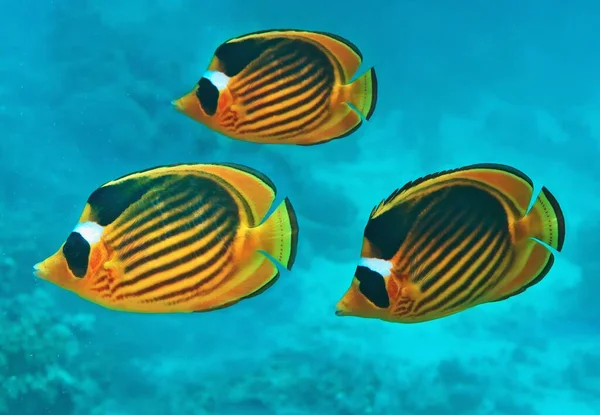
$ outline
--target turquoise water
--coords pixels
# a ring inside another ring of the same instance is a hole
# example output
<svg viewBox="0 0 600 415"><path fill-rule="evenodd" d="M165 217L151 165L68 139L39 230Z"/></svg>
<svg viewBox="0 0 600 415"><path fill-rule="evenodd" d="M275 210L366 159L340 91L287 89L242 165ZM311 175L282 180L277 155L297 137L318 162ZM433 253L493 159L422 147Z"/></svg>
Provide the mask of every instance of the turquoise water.
<svg viewBox="0 0 600 415"><path fill-rule="evenodd" d="M461 414L600 415L600 262L596 250L599 245L600 112L600 5L591 2L521 1L488 2L400 1L204 2L155 0L19 2L0 1L0 409L0 415L166 415L170 414L269 415ZM185 315L139 315L109 311L31 275L32 265L54 252L77 222L87 196L101 184L129 172L168 163L220 161L245 164L266 173L295 205L301 229L296 266L264 294L221 311ZM360 251L364 227L373 206L407 181L439 170L484 162L506 163L526 172L538 186L548 186L563 206L567 224L565 248L548 277L527 292L503 302L483 305L444 319L410 326L334 315L335 304L349 286ZM174 111L169 102L187 92L201 76L216 46L235 35L271 28L298 28L332 32L352 40L362 50L367 66L376 65L380 95L375 115L358 132L342 140L311 147L260 145L227 139Z"/></svg>

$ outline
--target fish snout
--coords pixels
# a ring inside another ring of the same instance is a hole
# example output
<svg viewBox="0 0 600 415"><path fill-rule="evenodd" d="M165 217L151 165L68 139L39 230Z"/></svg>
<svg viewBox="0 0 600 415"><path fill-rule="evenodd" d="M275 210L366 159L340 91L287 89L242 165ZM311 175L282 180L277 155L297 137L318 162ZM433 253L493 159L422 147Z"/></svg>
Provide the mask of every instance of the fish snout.
<svg viewBox="0 0 600 415"><path fill-rule="evenodd" d="M194 93L189 93L181 97L173 100L171 102L172 107L180 113L185 115L197 121L202 122L206 122L207 117L206 116L201 108L200 102Z"/></svg>
<svg viewBox="0 0 600 415"><path fill-rule="evenodd" d="M184 108L181 97L177 99L173 100L172 99L171 104L177 111L182 112L184 111Z"/></svg>
<svg viewBox="0 0 600 415"><path fill-rule="evenodd" d="M38 278L43 279L47 279L47 271L45 266L43 262L42 262L35 264L33 267L33 275Z"/></svg>
<svg viewBox="0 0 600 415"><path fill-rule="evenodd" d="M343 299L337 303L335 313L336 316L346 316L350 315L349 311L349 307Z"/></svg>

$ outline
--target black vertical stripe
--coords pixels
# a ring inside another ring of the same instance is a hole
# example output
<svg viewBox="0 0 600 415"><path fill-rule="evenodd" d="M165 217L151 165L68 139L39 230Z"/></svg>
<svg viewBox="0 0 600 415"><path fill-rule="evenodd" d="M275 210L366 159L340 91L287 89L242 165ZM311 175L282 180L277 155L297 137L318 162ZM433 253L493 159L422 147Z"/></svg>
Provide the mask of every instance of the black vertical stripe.
<svg viewBox="0 0 600 415"><path fill-rule="evenodd" d="M473 284L477 281L481 274L489 265L491 261L481 261L473 270L473 266L481 257L491 258L492 261L497 259L496 253L501 250L507 242L505 237L501 234L489 232L485 242L480 246L478 250L473 253L465 265L465 270L462 283L447 295L448 299L455 300L449 307L451 308L457 305L463 304L460 301L468 301L476 289L477 284L473 289ZM468 290L465 295L460 296ZM471 273L466 273L471 269Z"/></svg>
<svg viewBox="0 0 600 415"><path fill-rule="evenodd" d="M189 220L184 222L160 235L130 249L126 253L123 257L124 261L132 259L125 267L126 273L132 273L139 267L145 264L170 254L179 250L184 250L193 244L203 239L208 233L217 229L221 226L225 224L228 218L224 211L217 206L212 206L201 214L201 216L188 218ZM197 228L197 232L193 233L186 238L177 242L173 241L173 238L186 232L193 228ZM149 249L154 247L160 248L156 251ZM208 226L205 225L209 222Z"/></svg>
<svg viewBox="0 0 600 415"><path fill-rule="evenodd" d="M252 114L270 104L265 101L274 92L299 86L304 82L308 80L314 80L317 74L324 74L323 69L301 57L294 62L294 64L280 70L275 73L267 73L261 76L261 83L246 90L242 90L238 93L243 103L247 108L247 114Z"/></svg>
<svg viewBox="0 0 600 415"><path fill-rule="evenodd" d="M469 295L465 296L464 301L470 301L470 296L477 296L486 292L495 282L499 271L498 267L504 267L509 261L510 250L512 246L507 214L501 202L490 192L472 185L458 184L433 190L413 206L423 208L410 233L412 241L405 240L405 247L401 248L405 261L409 261L409 274L410 282L417 284L423 296L412 308L411 315L419 317L431 312L440 311L451 302L458 302L457 296L462 294L456 286L467 287L474 286ZM495 251L489 251L489 243L495 242ZM428 199L436 202L427 204Z"/></svg>
<svg viewBox="0 0 600 415"><path fill-rule="evenodd" d="M473 270L469 276L465 276L464 282L452 292L448 294L448 299L453 301L444 309L449 310L462 306L468 302L473 296L481 285L481 280L485 281L486 277L481 275L486 269L490 269L490 272L494 272L494 266L489 267L491 263L493 265L498 262L499 258L496 254L501 251L506 244L505 238L500 235L496 235L494 242L490 250L486 249L480 254L485 256L486 260L480 262L477 267ZM486 248L490 248L488 245ZM461 296L462 293L466 293Z"/></svg>
<svg viewBox="0 0 600 415"><path fill-rule="evenodd" d="M296 61L286 67L280 69L274 73L270 73L270 71L261 71L266 73L260 73L260 80L256 85L252 85L241 91L235 84L235 89L242 105L249 110L251 115L254 111L253 106L258 103L274 91L279 89L278 86L283 82L288 82L287 88L291 83L293 86L293 81L301 75L302 66L300 61Z"/></svg>
<svg viewBox="0 0 600 415"><path fill-rule="evenodd" d="M164 176L164 181L152 188L148 188L143 197L136 201L138 203L128 210L126 215L124 215L115 220L113 224L113 229L108 236L109 243L114 243L128 234L139 231L140 227L162 215L163 212L176 208L190 199L189 188L192 181L173 174ZM149 204L154 203L153 198L157 201L161 201L166 204L162 210L153 209Z"/></svg>
<svg viewBox="0 0 600 415"><path fill-rule="evenodd" d="M423 299L421 307L426 305L436 299L441 300L434 306L437 308L442 307L445 303L450 301L470 286L478 275L472 267L485 251L493 240L495 235L491 232L485 232L485 234L477 233L473 238L468 247L463 254L467 259L460 267L454 269L452 276L428 298ZM461 259L456 255L451 266L456 268L456 263ZM464 282L455 290L448 291L462 280Z"/></svg>
<svg viewBox="0 0 600 415"><path fill-rule="evenodd" d="M118 249L126 249L137 241L147 237L153 233L174 223L194 213L198 208L198 204L193 204L183 209L182 208L194 200L199 195L195 195L190 191L176 195L170 199L164 199L167 201L162 208L158 208L148 209L143 216L141 215L126 226L123 226L123 230L118 234L123 236L123 239L117 243L118 237L111 238L111 242L116 243Z"/></svg>
<svg viewBox="0 0 600 415"><path fill-rule="evenodd" d="M317 105L322 106L328 102L331 94L333 83L322 76L322 71L312 65L313 73L309 73L297 78L291 78L288 84L279 86L274 84L271 89L265 91L264 96L256 100L251 112L247 112L248 117L238 124L239 131L247 130L262 121L288 114L293 115L293 111L303 106L312 104L310 112L314 111ZM274 123L278 121L274 119Z"/></svg>
<svg viewBox="0 0 600 415"><path fill-rule="evenodd" d="M298 62L298 54L294 51L278 48L267 51L266 52L250 65L249 65L236 83L236 91L242 92L248 88L262 88L270 82L265 80L265 76L276 74L282 72L291 65L295 66Z"/></svg>
<svg viewBox="0 0 600 415"><path fill-rule="evenodd" d="M171 292L167 293L151 298L148 302L155 302L169 300L192 293L199 289L204 285L212 281L217 277L222 276L222 278L219 285L227 281L227 277L231 275L232 267L231 262L233 258L231 253L225 254L223 255L215 255L207 266L200 266L196 268L171 279L170 283L162 286L174 285L191 277L199 274L213 265L215 265L219 262L224 265L214 270L209 274L205 276L198 281L194 282L190 285L184 287ZM204 295L208 293L205 290L204 292L198 293L198 295Z"/></svg>
<svg viewBox="0 0 600 415"><path fill-rule="evenodd" d="M297 99L298 95L293 91L287 95L281 97L275 105L266 107L259 113L255 117L249 118L238 125L240 132L271 129L280 126L288 124L290 119L294 119L294 117L301 118L308 116L320 107L323 108L328 102L329 94L328 87L322 83L314 88L309 95L301 99ZM300 113L294 111L300 109L305 105L310 105L310 107Z"/></svg>
<svg viewBox="0 0 600 415"><path fill-rule="evenodd" d="M459 257L465 254L465 250L456 252L463 238L467 238L473 229L470 225L466 212L460 212L457 216L453 217L447 227L432 242L429 246L426 246L423 252L421 264L418 270L419 274L419 278L422 282L421 287L421 292L426 292L440 280L447 275L443 272L449 269L438 269L440 265L440 261L450 256ZM466 219L466 223L461 223L462 219Z"/></svg>
<svg viewBox="0 0 600 415"><path fill-rule="evenodd" d="M194 259L210 253L210 251L216 247L218 243L224 239L231 240L235 234L236 229L234 221L230 220L225 216L222 216L216 220L213 220L210 225L205 227L199 232L175 244L170 244L158 251L137 260L126 267L126 272L132 272L138 267L182 249L181 255L169 262L161 263L136 275L132 275L132 278L120 284L120 288L134 285L146 279L159 274L165 274ZM205 243L200 247L193 250L186 249L192 245L202 240ZM207 240L206 236L222 228L215 237Z"/></svg>
<svg viewBox="0 0 600 415"><path fill-rule="evenodd" d="M203 262L192 269L182 272L164 279L149 286L124 295L125 298L130 297L140 297L171 285L175 285L185 280L198 276L220 260L227 256L230 245L225 242L230 242L231 237L224 241L223 239L218 237L212 239L210 242L212 249L221 242L221 247L216 253L216 254L209 257ZM220 268L213 272L206 278L202 278L199 283L203 284L218 276L221 271ZM171 297L162 295L158 297L153 298L152 301L160 301ZM175 292L178 293L182 290L180 289ZM225 236L226 232L223 232L223 236Z"/></svg>
<svg viewBox="0 0 600 415"><path fill-rule="evenodd" d="M213 215L217 213L218 207L212 206L198 218L192 214L184 215L184 213L198 211L202 206L198 204L192 209L186 209L182 211L175 210L170 216L165 215L161 222L160 229L165 229L159 235L149 239L144 239L137 238L132 242L119 248L122 248L121 260L127 262L132 258L137 257L136 261L128 264L126 267L126 272L130 272L139 265L148 260L152 255L140 255L154 246L162 244L167 244L169 239L186 232L195 226L199 220L205 220ZM202 200L199 196L198 203ZM138 243L141 239L144 242Z"/></svg>
<svg viewBox="0 0 600 415"><path fill-rule="evenodd" d="M403 245L406 246L406 250L403 254L404 266L400 267L401 272L409 272L413 277L419 278L421 274L415 274L414 271L418 269L422 256L418 254L423 253L423 248L432 241L440 230L444 227L447 220L453 216L454 212L450 210L433 209L423 216L418 218L417 223L409 233L409 237L405 240ZM414 279L413 282L419 282Z"/></svg>
<svg viewBox="0 0 600 415"><path fill-rule="evenodd" d="M323 93L327 91L316 89L313 94L304 100L295 102L291 100L288 106L280 110L275 110L267 113L260 117L262 120L273 119L271 121L259 126L252 128L245 128L239 129L240 133L259 133L264 136L283 135L290 131L307 132L301 127L306 127L316 120L320 118L323 113L328 110L328 96ZM305 121L299 126L291 126L278 131L273 131L278 128L283 127L297 121ZM301 112L294 112L305 103L308 104L308 100L312 101L312 105ZM286 116L278 120L275 117L279 115Z"/></svg>
<svg viewBox="0 0 600 415"><path fill-rule="evenodd" d="M247 84L249 88L247 91L243 91L246 96L251 94L260 89L270 80L271 83L276 80L294 76L294 73L282 70L293 61L295 64L295 70L297 73L299 61L306 61L324 69L331 78L334 78L335 69L328 55L319 48L311 43L301 40L294 39L280 44L276 47L261 55L253 64L240 80L240 87L245 88ZM248 78L251 73L253 77L259 74L259 77L265 81L256 80L256 84L246 83L243 78ZM276 75L274 79L269 75ZM272 64L277 61L277 65Z"/></svg>
<svg viewBox="0 0 600 415"><path fill-rule="evenodd" d="M482 255L487 247L487 245L495 235L489 232L479 237L484 238L484 243L474 252L475 244L473 244L462 254L469 258L459 270L455 270L454 274L440 287L428 296L418 303L414 311L419 315L425 314L431 311L442 309L447 303L455 299L460 292L456 289L449 291L450 288L462 280L471 284L482 277L485 278L484 271L489 264L489 260L481 263L474 269L472 268L475 262L481 257L476 254ZM425 307L421 314L417 312ZM490 256L491 260L495 260L495 257ZM499 238L497 241L503 239Z"/></svg>
<svg viewBox="0 0 600 415"><path fill-rule="evenodd" d="M383 213L375 214L386 203L390 203L397 194L395 192L372 211L370 219L365 228L364 236L381 254L381 259L390 260L402 249L403 250L402 263L398 265L400 271L405 272L404 263L407 263L406 259L411 257L412 252L415 252L415 245L420 237L426 234L433 221L440 220L440 215L445 215L449 213L439 209L429 213L429 206L434 205L439 195L424 197L416 202L412 201L397 205Z"/></svg>
<svg viewBox="0 0 600 415"><path fill-rule="evenodd" d="M297 99L296 106L310 102L316 97L326 93L328 98L332 89L333 83L326 79L323 75L322 71L310 64L308 73L304 72L293 78L288 78L284 84L278 85L274 85L265 91L253 101L254 105L250 105L246 114L249 116L253 114L258 113L256 117L249 117L239 125L241 126L251 125L268 117L285 113L286 107L290 105L289 101ZM300 96L313 90L310 96L300 99ZM265 112L265 110L272 110L272 112Z"/></svg>
<svg viewBox="0 0 600 415"><path fill-rule="evenodd" d="M427 308L417 315L423 315L435 310L448 311L463 308L470 303L473 296L481 287L490 282L493 278L498 276L499 272L498 265L503 261L505 252L510 246L502 235L498 235L490 254L469 274L465 275L463 284L451 292L447 293L438 303ZM459 297L460 293L469 288L472 287L464 296ZM419 307L414 311L416 312L421 308Z"/></svg>
<svg viewBox="0 0 600 415"><path fill-rule="evenodd" d="M502 246L502 251L498 253L495 264L490 268L489 277L486 282L482 279L475 287L474 290L475 296L467 300L470 306L478 303L480 299L492 290L501 280L501 278L506 277L506 272L509 269L512 258L512 245L507 242L507 243ZM500 274L499 270L504 271Z"/></svg>
<svg viewBox="0 0 600 415"><path fill-rule="evenodd" d="M301 124L265 134L260 134L264 137L268 137L277 138L281 140L296 136L309 134L319 128L329 115L327 106L322 105L318 111L312 111L308 110L288 119L287 122L290 123L304 119L304 120Z"/></svg>
<svg viewBox="0 0 600 415"><path fill-rule="evenodd" d="M477 244L482 239L487 239L487 235L476 231L475 235L471 230L471 235L465 235L465 238L468 238L468 243L459 249L455 247L447 254L452 258L440 269L433 269L428 270L433 274L428 280L424 281L422 288L422 292L426 293L437 283L444 278L443 283L421 301L419 305L423 306L436 299L450 287L456 283L459 279L464 277L465 267L465 263L457 269L457 264L463 259L473 254L473 250Z"/></svg>
<svg viewBox="0 0 600 415"><path fill-rule="evenodd" d="M232 126L236 134L257 134L265 137L282 139L309 133L317 129L330 117L329 106L335 80L335 68L329 56L320 48L312 43L301 39L289 39L265 51L250 64L230 86L233 94L237 96L244 107L244 117Z"/></svg>
<svg viewBox="0 0 600 415"><path fill-rule="evenodd" d="M169 189L158 190L150 196L157 198L144 200L146 209L140 211L140 216L149 220L150 225L145 227L139 225L136 219L130 225L132 229L115 249L119 259L124 265L124 279L110 290L114 293L125 287L133 287L144 279L168 273L191 258L196 258L206 254L217 245L219 238L232 238L240 224L240 214L238 206L230 193L219 184L213 180L193 175L183 176ZM200 249L192 246L218 230L222 231L215 237L205 241ZM177 252L177 260L169 259L161 262L161 258ZM140 266L144 268L140 275L135 272ZM175 238L182 233L187 235L183 237ZM178 191L184 196L177 198Z"/></svg>
<svg viewBox="0 0 600 415"><path fill-rule="evenodd" d="M428 252L427 247L431 245L436 240L447 225L447 221L452 219L452 217L458 213L449 207L443 214L438 216L436 221L429 222L427 228L423 228L419 227L418 233L421 237L417 239L414 244L414 248L410 256L411 260L410 266L410 270L414 283L420 283L427 275L420 272L413 274L416 271L420 271L428 258Z"/></svg>

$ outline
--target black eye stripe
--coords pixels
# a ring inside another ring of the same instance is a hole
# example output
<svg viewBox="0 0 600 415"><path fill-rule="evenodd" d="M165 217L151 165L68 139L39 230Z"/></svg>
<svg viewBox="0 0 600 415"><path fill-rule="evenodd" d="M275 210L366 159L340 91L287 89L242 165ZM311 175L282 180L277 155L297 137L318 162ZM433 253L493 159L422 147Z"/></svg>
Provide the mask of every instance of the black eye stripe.
<svg viewBox="0 0 600 415"><path fill-rule="evenodd" d="M355 276L359 282L359 291L370 301L376 306L380 308L386 308L390 306L389 298L385 284L385 281L382 275L364 266L358 266L355 273Z"/></svg>
<svg viewBox="0 0 600 415"><path fill-rule="evenodd" d="M89 244L78 232L72 232L67 239L62 250L68 266L75 277L80 278L85 277L88 267L90 253L91 249Z"/></svg>
<svg viewBox="0 0 600 415"><path fill-rule="evenodd" d="M216 114L219 96L220 95L219 91L215 85L208 79L203 77L198 83L198 88L196 91L196 95L204 112L209 116L212 116Z"/></svg>

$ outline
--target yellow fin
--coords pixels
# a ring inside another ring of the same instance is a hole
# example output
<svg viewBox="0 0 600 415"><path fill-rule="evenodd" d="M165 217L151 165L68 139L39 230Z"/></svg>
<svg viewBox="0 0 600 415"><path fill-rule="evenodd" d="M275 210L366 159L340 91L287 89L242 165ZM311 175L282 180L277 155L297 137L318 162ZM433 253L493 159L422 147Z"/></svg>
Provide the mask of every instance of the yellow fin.
<svg viewBox="0 0 600 415"><path fill-rule="evenodd" d="M296 215L289 199L287 197L262 224L252 231L257 233L257 248L264 251L287 269L291 270L296 257L299 230Z"/></svg>
<svg viewBox="0 0 600 415"><path fill-rule="evenodd" d="M362 62L363 57L358 47L348 40L340 36L331 33L323 32L301 31L289 31L283 33L288 33L290 36L307 39L311 41L327 51L327 53L334 56L335 60L340 64L343 78L342 83L348 82L356 73Z"/></svg>
<svg viewBox="0 0 600 415"><path fill-rule="evenodd" d="M344 86L349 103L367 120L371 118L376 108L378 87L377 79L375 69L372 67L351 83Z"/></svg>
<svg viewBox="0 0 600 415"><path fill-rule="evenodd" d="M208 309L213 310L228 307L242 300L259 295L273 285L279 277L280 273L273 259L291 271L296 256L298 236L298 227L295 214L290 201L286 198L262 224L250 229L253 243L247 246L256 249L230 279L210 290L210 294L198 299L191 307L199 312ZM267 257L264 253L268 254L274 259Z"/></svg>
<svg viewBox="0 0 600 415"><path fill-rule="evenodd" d="M529 177L520 171L507 165L490 163L480 163L429 174L409 182L397 190L372 210L371 217L379 216L401 203L418 195L422 195L432 192L453 182L465 181L485 185L487 189L493 189L505 199L513 200L511 204L519 209L518 217L524 216L527 211L533 192L533 182Z"/></svg>
<svg viewBox="0 0 600 415"><path fill-rule="evenodd" d="M246 202L251 213L249 227L257 226L270 209L275 199L277 191L275 184L264 174L250 167L229 163L202 164L201 171L210 174L220 182L224 181L228 183L233 191L238 192L242 199Z"/></svg>
<svg viewBox="0 0 600 415"><path fill-rule="evenodd" d="M516 275L505 283L500 285L491 295L492 301L500 301L521 293L541 281L550 271L554 262L554 254L547 246L559 252L563 249L566 230L564 216L561 208L553 194L544 186L532 207L525 217L516 224L520 237L517 241L517 251L518 257L517 264L522 264ZM544 243L539 244L538 240Z"/></svg>

